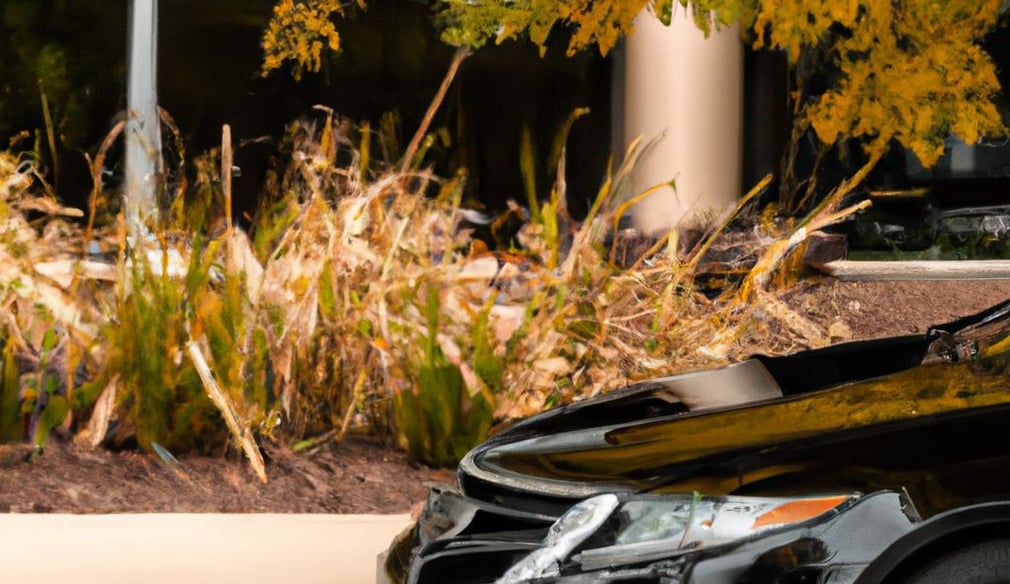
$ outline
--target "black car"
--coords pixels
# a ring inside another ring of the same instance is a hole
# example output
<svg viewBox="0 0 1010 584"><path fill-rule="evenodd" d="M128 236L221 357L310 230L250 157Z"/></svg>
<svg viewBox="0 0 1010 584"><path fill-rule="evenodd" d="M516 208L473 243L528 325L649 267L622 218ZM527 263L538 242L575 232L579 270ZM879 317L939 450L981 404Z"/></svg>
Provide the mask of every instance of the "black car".
<svg viewBox="0 0 1010 584"><path fill-rule="evenodd" d="M384 567L390 580L417 583L781 583L1010 583L1010 301L968 318L930 328L926 334L848 343L779 357L758 356L728 367L651 380L532 417L487 440L467 455L459 467L458 488L433 489L419 523L392 546Z"/></svg>

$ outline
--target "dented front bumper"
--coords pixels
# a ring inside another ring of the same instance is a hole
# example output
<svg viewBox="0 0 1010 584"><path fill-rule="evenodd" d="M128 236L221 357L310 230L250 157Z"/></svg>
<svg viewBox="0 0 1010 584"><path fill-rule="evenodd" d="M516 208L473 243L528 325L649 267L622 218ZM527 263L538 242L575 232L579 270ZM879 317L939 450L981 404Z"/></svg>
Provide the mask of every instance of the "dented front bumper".
<svg viewBox="0 0 1010 584"><path fill-rule="evenodd" d="M831 582L852 583L875 556L921 520L903 494L885 491L868 495L849 494L796 498L706 497L692 495L605 494L578 502L560 517L520 511L470 499L451 489L434 489L417 524L394 544L384 566L390 582L459 584L489 582L514 584L644 582L685 583Z"/></svg>

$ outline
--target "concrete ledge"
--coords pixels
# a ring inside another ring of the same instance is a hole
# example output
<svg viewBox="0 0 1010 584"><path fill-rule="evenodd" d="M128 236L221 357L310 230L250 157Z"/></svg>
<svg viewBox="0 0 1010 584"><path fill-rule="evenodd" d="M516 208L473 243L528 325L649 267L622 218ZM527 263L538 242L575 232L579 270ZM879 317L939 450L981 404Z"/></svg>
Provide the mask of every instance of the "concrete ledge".
<svg viewBox="0 0 1010 584"><path fill-rule="evenodd" d="M118 515L33 515L0 514L0 564L5 582L61 583L209 583L311 583L370 584L376 580L376 559L398 533L410 525L409 515L292 515L142 514Z"/></svg>
<svg viewBox="0 0 1010 584"><path fill-rule="evenodd" d="M965 260L873 261L838 260L824 264L819 268L829 275L845 280L877 281L888 280L961 280L1010 279L1010 260Z"/></svg>

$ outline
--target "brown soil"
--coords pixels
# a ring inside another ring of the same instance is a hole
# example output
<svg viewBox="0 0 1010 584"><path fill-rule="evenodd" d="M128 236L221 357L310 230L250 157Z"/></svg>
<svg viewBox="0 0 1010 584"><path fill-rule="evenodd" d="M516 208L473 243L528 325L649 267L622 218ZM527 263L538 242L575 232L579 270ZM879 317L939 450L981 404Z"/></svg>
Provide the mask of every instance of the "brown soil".
<svg viewBox="0 0 1010 584"><path fill-rule="evenodd" d="M453 481L452 472L434 470L408 461L401 452L364 438L349 438L342 442L329 444L309 454L296 454L284 448L266 446L269 483L261 484L244 461L238 458L180 457L177 462L165 462L157 456L133 451L113 452L72 443L51 443L42 454L28 461L29 446L7 446L0 450L0 512L106 513L143 512L404 513L425 497L431 485Z"/></svg>
<svg viewBox="0 0 1010 584"><path fill-rule="evenodd" d="M989 280L959 281L841 282L830 278L806 280L785 296L791 307L812 320L826 326L839 319L849 328L853 340L923 332L931 325L941 324L985 309L1010 298L1010 281Z"/></svg>
<svg viewBox="0 0 1010 584"><path fill-rule="evenodd" d="M430 485L453 481L452 471L434 470L409 462L401 452L368 438L350 438L340 443L331 443L309 454L296 454L282 447L266 446L269 483L261 485L241 458L180 458L178 462L165 462L156 456L131 452L113 452L53 441L42 455L28 461L26 446L0 447L0 511L95 513L140 512L266 512L402 513L424 498ZM785 296L793 308L824 327L840 322L846 324L853 339L922 332L929 326L972 313L1010 298L1010 281L876 282L845 283L827 279L806 281Z"/></svg>

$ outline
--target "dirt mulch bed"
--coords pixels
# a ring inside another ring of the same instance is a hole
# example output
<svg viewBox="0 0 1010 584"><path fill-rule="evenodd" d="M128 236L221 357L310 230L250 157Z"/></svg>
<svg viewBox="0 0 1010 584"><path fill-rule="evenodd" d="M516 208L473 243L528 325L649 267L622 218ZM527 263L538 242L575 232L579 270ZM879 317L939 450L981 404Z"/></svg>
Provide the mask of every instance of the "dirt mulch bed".
<svg viewBox="0 0 1010 584"><path fill-rule="evenodd" d="M408 461L402 453L373 439L351 438L339 444L333 442L309 454L296 454L282 447L266 447L269 483L261 485L241 458L180 458L178 463L165 462L156 456L132 452L109 452L72 444L54 443L32 461L26 460L27 446L0 446L0 511L17 512L117 513L122 512L225 512L402 513L424 498L431 485L453 481L453 471L430 469ZM792 308L825 327L840 322L847 326L853 339L923 332L927 327L975 312L1010 298L1010 281L868 282L839 282L828 278L805 281L785 296Z"/></svg>
<svg viewBox="0 0 1010 584"><path fill-rule="evenodd" d="M266 446L269 483L261 484L244 461L237 456L223 458L183 457L170 464L156 456L137 452L112 452L71 443L54 443L33 460L26 460L30 446L6 446L0 449L0 512L83 513L191 512L258 513L401 513L409 511L416 502L424 499L430 486L454 480L452 472L435 470L409 461L403 453L368 439L349 438L341 443L330 443L309 454L296 454L285 448Z"/></svg>
<svg viewBox="0 0 1010 584"><path fill-rule="evenodd" d="M980 311L1010 298L1010 281L995 280L947 281L844 282L828 278L806 280L785 296L790 306L815 322L826 325L838 319L848 326L853 340L905 334L924 333L929 326L948 322Z"/></svg>

